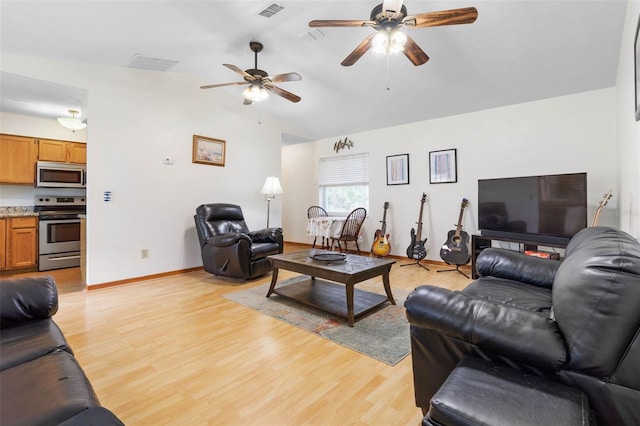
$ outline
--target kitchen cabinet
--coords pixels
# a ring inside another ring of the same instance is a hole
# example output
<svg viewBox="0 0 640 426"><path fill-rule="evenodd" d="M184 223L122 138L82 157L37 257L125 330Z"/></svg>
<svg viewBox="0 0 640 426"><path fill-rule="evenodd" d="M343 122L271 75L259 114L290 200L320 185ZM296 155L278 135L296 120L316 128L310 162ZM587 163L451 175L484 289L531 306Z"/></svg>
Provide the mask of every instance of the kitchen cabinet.
<svg viewBox="0 0 640 426"><path fill-rule="evenodd" d="M2 229L0 232L0 236L3 237L0 241L2 248L0 255L0 269L7 270L36 267L37 263L37 217L32 216L30 217L13 217L4 219L0 219L0 225Z"/></svg>
<svg viewBox="0 0 640 426"><path fill-rule="evenodd" d="M86 164L86 144L77 142L72 142L56 140L43 139L39 139L38 146L38 160L43 161L48 161Z"/></svg>
<svg viewBox="0 0 640 426"><path fill-rule="evenodd" d="M37 160L38 148L37 139L26 137L0 134L0 183L9 184L22 184L35 185L35 165Z"/></svg>

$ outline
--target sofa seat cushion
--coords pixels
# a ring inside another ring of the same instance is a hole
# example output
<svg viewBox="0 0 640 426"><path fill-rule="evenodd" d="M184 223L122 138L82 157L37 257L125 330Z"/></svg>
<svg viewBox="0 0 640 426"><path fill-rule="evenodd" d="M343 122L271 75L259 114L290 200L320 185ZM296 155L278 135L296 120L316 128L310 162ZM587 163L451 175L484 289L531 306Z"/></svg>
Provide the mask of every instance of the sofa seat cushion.
<svg viewBox="0 0 640 426"><path fill-rule="evenodd" d="M0 371L10 368L18 364L24 363L59 349L73 353L57 324L52 320L38 320L26 322L21 325L6 328L2 329L0 344Z"/></svg>
<svg viewBox="0 0 640 426"><path fill-rule="evenodd" d="M256 260L264 258L270 255L274 255L279 253L280 246L276 243L255 243L251 245L251 261Z"/></svg>
<svg viewBox="0 0 640 426"><path fill-rule="evenodd" d="M423 422L424 425L489 426L537 426L542 425L583 426L591 424L589 403L585 394L580 390L505 366L496 364L477 357L467 355L460 362L433 397L428 413Z"/></svg>
<svg viewBox="0 0 640 426"><path fill-rule="evenodd" d="M94 406L99 406L99 402L86 376L73 356L64 351L56 351L49 354L25 363L20 364L0 372L0 409L3 424L12 425L48 425L58 424Z"/></svg>
<svg viewBox="0 0 640 426"><path fill-rule="evenodd" d="M490 301L509 305L536 312L542 313L546 315L550 313L552 304L552 292L550 289L501 278L491 277L481 277L465 288L462 292Z"/></svg>

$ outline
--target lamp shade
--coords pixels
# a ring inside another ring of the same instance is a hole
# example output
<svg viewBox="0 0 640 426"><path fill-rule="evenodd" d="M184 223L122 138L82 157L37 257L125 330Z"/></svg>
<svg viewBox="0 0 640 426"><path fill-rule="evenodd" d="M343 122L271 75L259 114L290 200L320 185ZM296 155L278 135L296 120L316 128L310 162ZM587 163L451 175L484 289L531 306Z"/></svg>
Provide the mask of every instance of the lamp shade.
<svg viewBox="0 0 640 426"><path fill-rule="evenodd" d="M73 131L83 129L87 127L87 124L82 122L80 118L76 118L74 114L78 114L78 111L74 110L69 110L72 116L73 117L61 117L56 120L64 127L72 130Z"/></svg>
<svg viewBox="0 0 640 426"><path fill-rule="evenodd" d="M267 177L264 185L261 191L262 194L271 195L283 194L283 190L278 177L271 176Z"/></svg>

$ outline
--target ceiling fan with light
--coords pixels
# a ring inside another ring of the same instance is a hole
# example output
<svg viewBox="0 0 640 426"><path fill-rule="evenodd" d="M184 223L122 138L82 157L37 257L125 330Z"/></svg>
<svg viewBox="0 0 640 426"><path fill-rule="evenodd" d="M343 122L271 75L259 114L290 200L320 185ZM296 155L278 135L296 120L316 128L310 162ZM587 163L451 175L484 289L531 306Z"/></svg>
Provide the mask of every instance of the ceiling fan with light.
<svg viewBox="0 0 640 426"><path fill-rule="evenodd" d="M249 45L255 56L255 63L253 69L243 70L234 65L228 64L222 64L226 67L242 76L244 81L201 86L201 89L206 89L239 85L250 85L243 91L244 103L246 105L265 100L269 97L269 91L292 102L298 102L302 99L299 96L275 86L274 83L293 81L300 81L302 77L297 73L293 72L271 76L266 72L258 68L257 61L257 56L259 52L263 50L263 44L252 40Z"/></svg>
<svg viewBox="0 0 640 426"><path fill-rule="evenodd" d="M351 66L358 60L372 47L375 53L389 54L402 51L416 67L427 62L429 58L413 39L400 30L402 27L417 28L474 23L478 14L476 8L472 7L441 11L430 12L414 15L407 15L407 9L403 4L403 0L384 0L383 3L373 8L369 20L313 20L309 22L309 27L371 27L377 32L370 35L361 43L340 63L344 66Z"/></svg>

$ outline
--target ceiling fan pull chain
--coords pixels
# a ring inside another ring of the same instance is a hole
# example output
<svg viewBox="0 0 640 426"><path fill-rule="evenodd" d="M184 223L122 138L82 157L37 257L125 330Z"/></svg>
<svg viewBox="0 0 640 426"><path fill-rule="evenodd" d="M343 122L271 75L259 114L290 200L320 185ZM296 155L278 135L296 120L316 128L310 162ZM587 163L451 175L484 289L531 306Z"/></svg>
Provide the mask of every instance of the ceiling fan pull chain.
<svg viewBox="0 0 640 426"><path fill-rule="evenodd" d="M386 89L389 93L391 89L390 88L390 56L388 52L387 51L386 58L386 67L387 81L387 85Z"/></svg>

